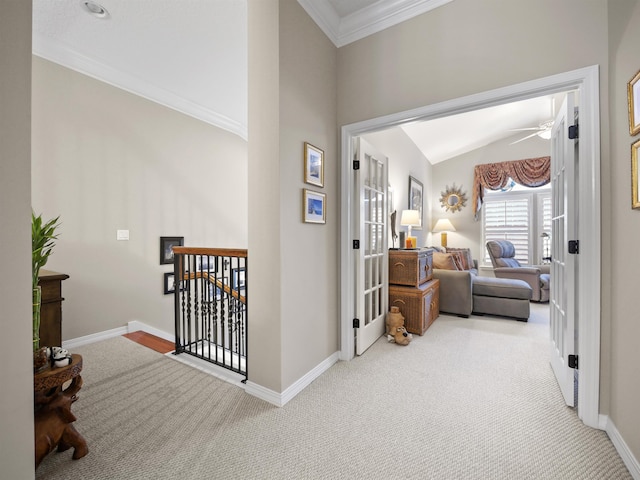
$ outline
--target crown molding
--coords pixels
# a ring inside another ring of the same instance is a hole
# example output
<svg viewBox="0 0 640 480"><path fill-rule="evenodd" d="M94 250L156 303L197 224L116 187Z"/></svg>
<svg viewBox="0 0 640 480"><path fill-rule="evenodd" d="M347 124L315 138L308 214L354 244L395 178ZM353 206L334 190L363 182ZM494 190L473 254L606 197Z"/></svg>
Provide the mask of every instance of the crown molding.
<svg viewBox="0 0 640 480"><path fill-rule="evenodd" d="M427 12L446 4L454 0L390 0L378 2L344 17L340 18L327 0L298 0L299 3L316 23L337 47L341 47Z"/></svg>
<svg viewBox="0 0 640 480"><path fill-rule="evenodd" d="M32 51L35 55L128 92L144 98L232 133L247 141L248 135L247 125L234 120L173 93L127 73L113 68L77 52L60 43L34 33Z"/></svg>

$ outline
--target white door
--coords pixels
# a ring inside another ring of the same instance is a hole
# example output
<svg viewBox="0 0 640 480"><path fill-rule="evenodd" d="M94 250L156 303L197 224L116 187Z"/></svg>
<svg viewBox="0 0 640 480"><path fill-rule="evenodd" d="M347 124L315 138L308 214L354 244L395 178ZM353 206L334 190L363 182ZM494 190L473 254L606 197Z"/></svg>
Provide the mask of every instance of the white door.
<svg viewBox="0 0 640 480"><path fill-rule="evenodd" d="M355 338L355 353L361 356L385 331L385 319L388 303L388 259L387 240L388 212L387 203L388 173L387 158L377 152L365 141L358 138L355 146L356 158L359 163L359 169L354 169L354 191L359 193L354 200L354 225L353 240L359 240L360 244L355 256L355 280L355 311L359 326L354 326Z"/></svg>
<svg viewBox="0 0 640 480"><path fill-rule="evenodd" d="M576 308L575 295L578 277L576 273L577 261L576 255L568 253L568 244L570 240L577 240L578 207L576 202L578 169L576 140L569 139L568 132L569 127L574 125L574 94L569 92L555 121L552 131L551 171L552 193L552 251L550 305L550 322L551 364L567 405L574 406L574 370L568 366L568 355L576 354L575 347L575 332Z"/></svg>

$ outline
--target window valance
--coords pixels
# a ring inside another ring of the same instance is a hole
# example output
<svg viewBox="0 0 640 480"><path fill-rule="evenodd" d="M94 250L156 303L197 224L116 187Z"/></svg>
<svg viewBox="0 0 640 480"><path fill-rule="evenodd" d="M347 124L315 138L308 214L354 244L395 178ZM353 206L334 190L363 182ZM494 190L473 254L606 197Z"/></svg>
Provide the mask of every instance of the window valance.
<svg viewBox="0 0 640 480"><path fill-rule="evenodd" d="M514 180L518 184L529 187L537 187L545 185L550 182L550 156L519 160L477 165L474 169L473 202L473 209L476 219L481 208L484 196L484 188L492 190L497 190L506 186L510 178Z"/></svg>

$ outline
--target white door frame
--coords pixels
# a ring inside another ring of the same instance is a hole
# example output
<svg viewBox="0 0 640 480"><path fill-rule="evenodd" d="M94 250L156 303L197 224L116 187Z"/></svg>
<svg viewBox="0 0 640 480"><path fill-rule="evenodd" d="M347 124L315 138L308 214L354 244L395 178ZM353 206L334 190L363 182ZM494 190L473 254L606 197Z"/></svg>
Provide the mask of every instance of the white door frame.
<svg viewBox="0 0 640 480"><path fill-rule="evenodd" d="M600 165L599 67L596 65L580 69L497 89L343 126L341 130L341 270L340 331L341 341L340 360L351 360L354 356L353 327L354 283L354 256L351 244L353 194L349 180L353 157L352 139L360 135L393 127L412 121L438 118L520 100L571 90L579 90L580 118L580 135L579 148L580 168L578 200L582 211L592 215L582 215L579 222L580 255L589 260L581 262L577 292L578 309L580 316L576 321L579 329L578 350L580 357L580 376L578 396L578 416L589 427L604 429L604 422L600 422L599 411L600 368L601 238Z"/></svg>

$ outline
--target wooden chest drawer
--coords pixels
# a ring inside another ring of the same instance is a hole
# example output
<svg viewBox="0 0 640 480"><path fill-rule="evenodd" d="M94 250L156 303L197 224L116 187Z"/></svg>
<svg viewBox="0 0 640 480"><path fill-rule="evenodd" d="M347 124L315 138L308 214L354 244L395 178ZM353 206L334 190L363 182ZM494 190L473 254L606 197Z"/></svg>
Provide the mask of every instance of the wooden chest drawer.
<svg viewBox="0 0 640 480"><path fill-rule="evenodd" d="M403 286L389 285L389 307L394 306L399 307L402 314L405 318L405 327L408 332L415 334L422 335L439 315L439 279L434 279L423 284L416 288Z"/></svg>
<svg viewBox="0 0 640 480"><path fill-rule="evenodd" d="M433 276L432 258L433 252L431 249L425 249L405 250L389 250L389 284L404 285L416 287L431 280Z"/></svg>

